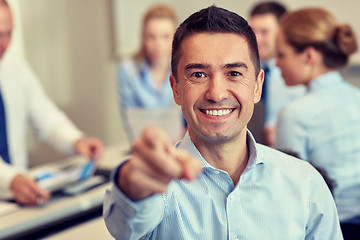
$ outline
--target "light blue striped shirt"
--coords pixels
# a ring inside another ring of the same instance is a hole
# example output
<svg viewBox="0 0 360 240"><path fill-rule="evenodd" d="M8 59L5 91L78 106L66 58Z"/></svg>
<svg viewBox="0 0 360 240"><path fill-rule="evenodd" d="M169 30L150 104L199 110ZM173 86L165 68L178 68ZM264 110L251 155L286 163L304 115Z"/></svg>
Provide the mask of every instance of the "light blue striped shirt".
<svg viewBox="0 0 360 240"><path fill-rule="evenodd" d="M119 239L187 239L194 240L198 239L215 240L229 239L294 240L306 239L331 240L343 239L341 233L335 205L330 192L318 172L305 161L301 161L272 149L256 143L250 133L248 133L249 162L235 187L228 173L214 168L204 160L187 134L178 146L189 151L189 153L199 158L203 162L204 170L195 181L175 180L171 182L166 193L154 195L141 201L133 202L124 195L115 184L107 190L104 202L104 216L107 227L113 236ZM118 168L113 175L113 182L116 174Z"/></svg>
<svg viewBox="0 0 360 240"><path fill-rule="evenodd" d="M291 103L281 112L277 129L277 137L276 146L278 149L296 152L301 159L307 160L311 163L325 170L331 179L335 181L336 186L333 192L339 215L340 222L351 222L360 224L360 90L344 81L339 72L334 71L321 76L311 82L308 89L308 94Z"/></svg>

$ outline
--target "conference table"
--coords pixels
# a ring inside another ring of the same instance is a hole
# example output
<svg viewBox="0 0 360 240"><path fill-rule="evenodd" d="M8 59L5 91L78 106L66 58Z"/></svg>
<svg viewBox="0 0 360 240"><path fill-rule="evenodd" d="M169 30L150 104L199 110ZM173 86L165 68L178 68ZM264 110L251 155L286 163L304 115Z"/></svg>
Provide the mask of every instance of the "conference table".
<svg viewBox="0 0 360 240"><path fill-rule="evenodd" d="M5 213L0 214L0 239L35 239L47 237L45 239L77 239L82 234L87 234L88 239L112 239L105 227L102 217L102 207L105 191L111 184L108 180L111 170L120 163L129 152L129 144L116 144L105 148L103 157L94 175L100 175L105 177L107 181L86 191L74 195L62 194L55 194L48 203L42 206L35 206L31 207L25 206L21 206L15 203L9 203L3 202L3 204L13 204L14 208ZM30 169L30 171L37 171L42 168L51 166L60 168L67 164L81 163L87 161L82 157L77 156L64 159ZM101 234L95 238L96 234Z"/></svg>
<svg viewBox="0 0 360 240"><path fill-rule="evenodd" d="M111 235L106 228L104 220L101 216L96 218L92 219L68 229L56 233L46 237L47 240L59 240L76 239L97 240L112 240L114 239Z"/></svg>

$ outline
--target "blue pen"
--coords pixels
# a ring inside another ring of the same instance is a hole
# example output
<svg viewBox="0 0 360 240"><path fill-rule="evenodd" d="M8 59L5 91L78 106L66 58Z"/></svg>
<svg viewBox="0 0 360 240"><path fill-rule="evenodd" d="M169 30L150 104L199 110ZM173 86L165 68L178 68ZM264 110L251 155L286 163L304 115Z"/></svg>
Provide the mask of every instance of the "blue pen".
<svg viewBox="0 0 360 240"><path fill-rule="evenodd" d="M37 181L41 181L45 179L53 177L55 175L52 173L45 173L41 175L36 177L35 180Z"/></svg>
<svg viewBox="0 0 360 240"><path fill-rule="evenodd" d="M86 164L85 165L82 172L80 176L80 179L85 179L89 177L90 177L90 176L93 172L95 168L95 161L92 159Z"/></svg>

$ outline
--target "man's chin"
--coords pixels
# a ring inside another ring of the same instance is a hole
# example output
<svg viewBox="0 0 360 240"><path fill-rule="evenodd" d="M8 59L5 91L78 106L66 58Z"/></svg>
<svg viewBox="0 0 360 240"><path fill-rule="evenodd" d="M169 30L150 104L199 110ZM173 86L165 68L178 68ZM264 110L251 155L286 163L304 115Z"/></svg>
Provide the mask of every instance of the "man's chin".
<svg viewBox="0 0 360 240"><path fill-rule="evenodd" d="M223 132L207 132L202 134L203 138L207 140L206 141L214 143L219 143L219 144L223 142L227 142L228 140L232 138L233 137L229 135L231 134L227 134Z"/></svg>

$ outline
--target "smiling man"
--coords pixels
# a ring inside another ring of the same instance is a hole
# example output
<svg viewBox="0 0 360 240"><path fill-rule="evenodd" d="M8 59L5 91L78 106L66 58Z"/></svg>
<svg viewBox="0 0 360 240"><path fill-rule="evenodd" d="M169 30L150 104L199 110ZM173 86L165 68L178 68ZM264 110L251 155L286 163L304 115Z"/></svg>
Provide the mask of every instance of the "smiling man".
<svg viewBox="0 0 360 240"><path fill-rule="evenodd" d="M211 6L192 15L180 25L174 36L172 54L172 72L170 79L175 101L181 106L184 116L188 123L188 132L182 141L173 146L164 132L152 127L145 130L142 137L133 144L132 155L112 173L114 185L106 192L104 204L104 215L107 226L112 235L119 239L342 239L336 209L330 192L320 175L307 163L256 143L247 127L253 113L254 104L260 100L264 73L259 66L259 57L255 35L251 28L243 18L224 9Z"/></svg>

